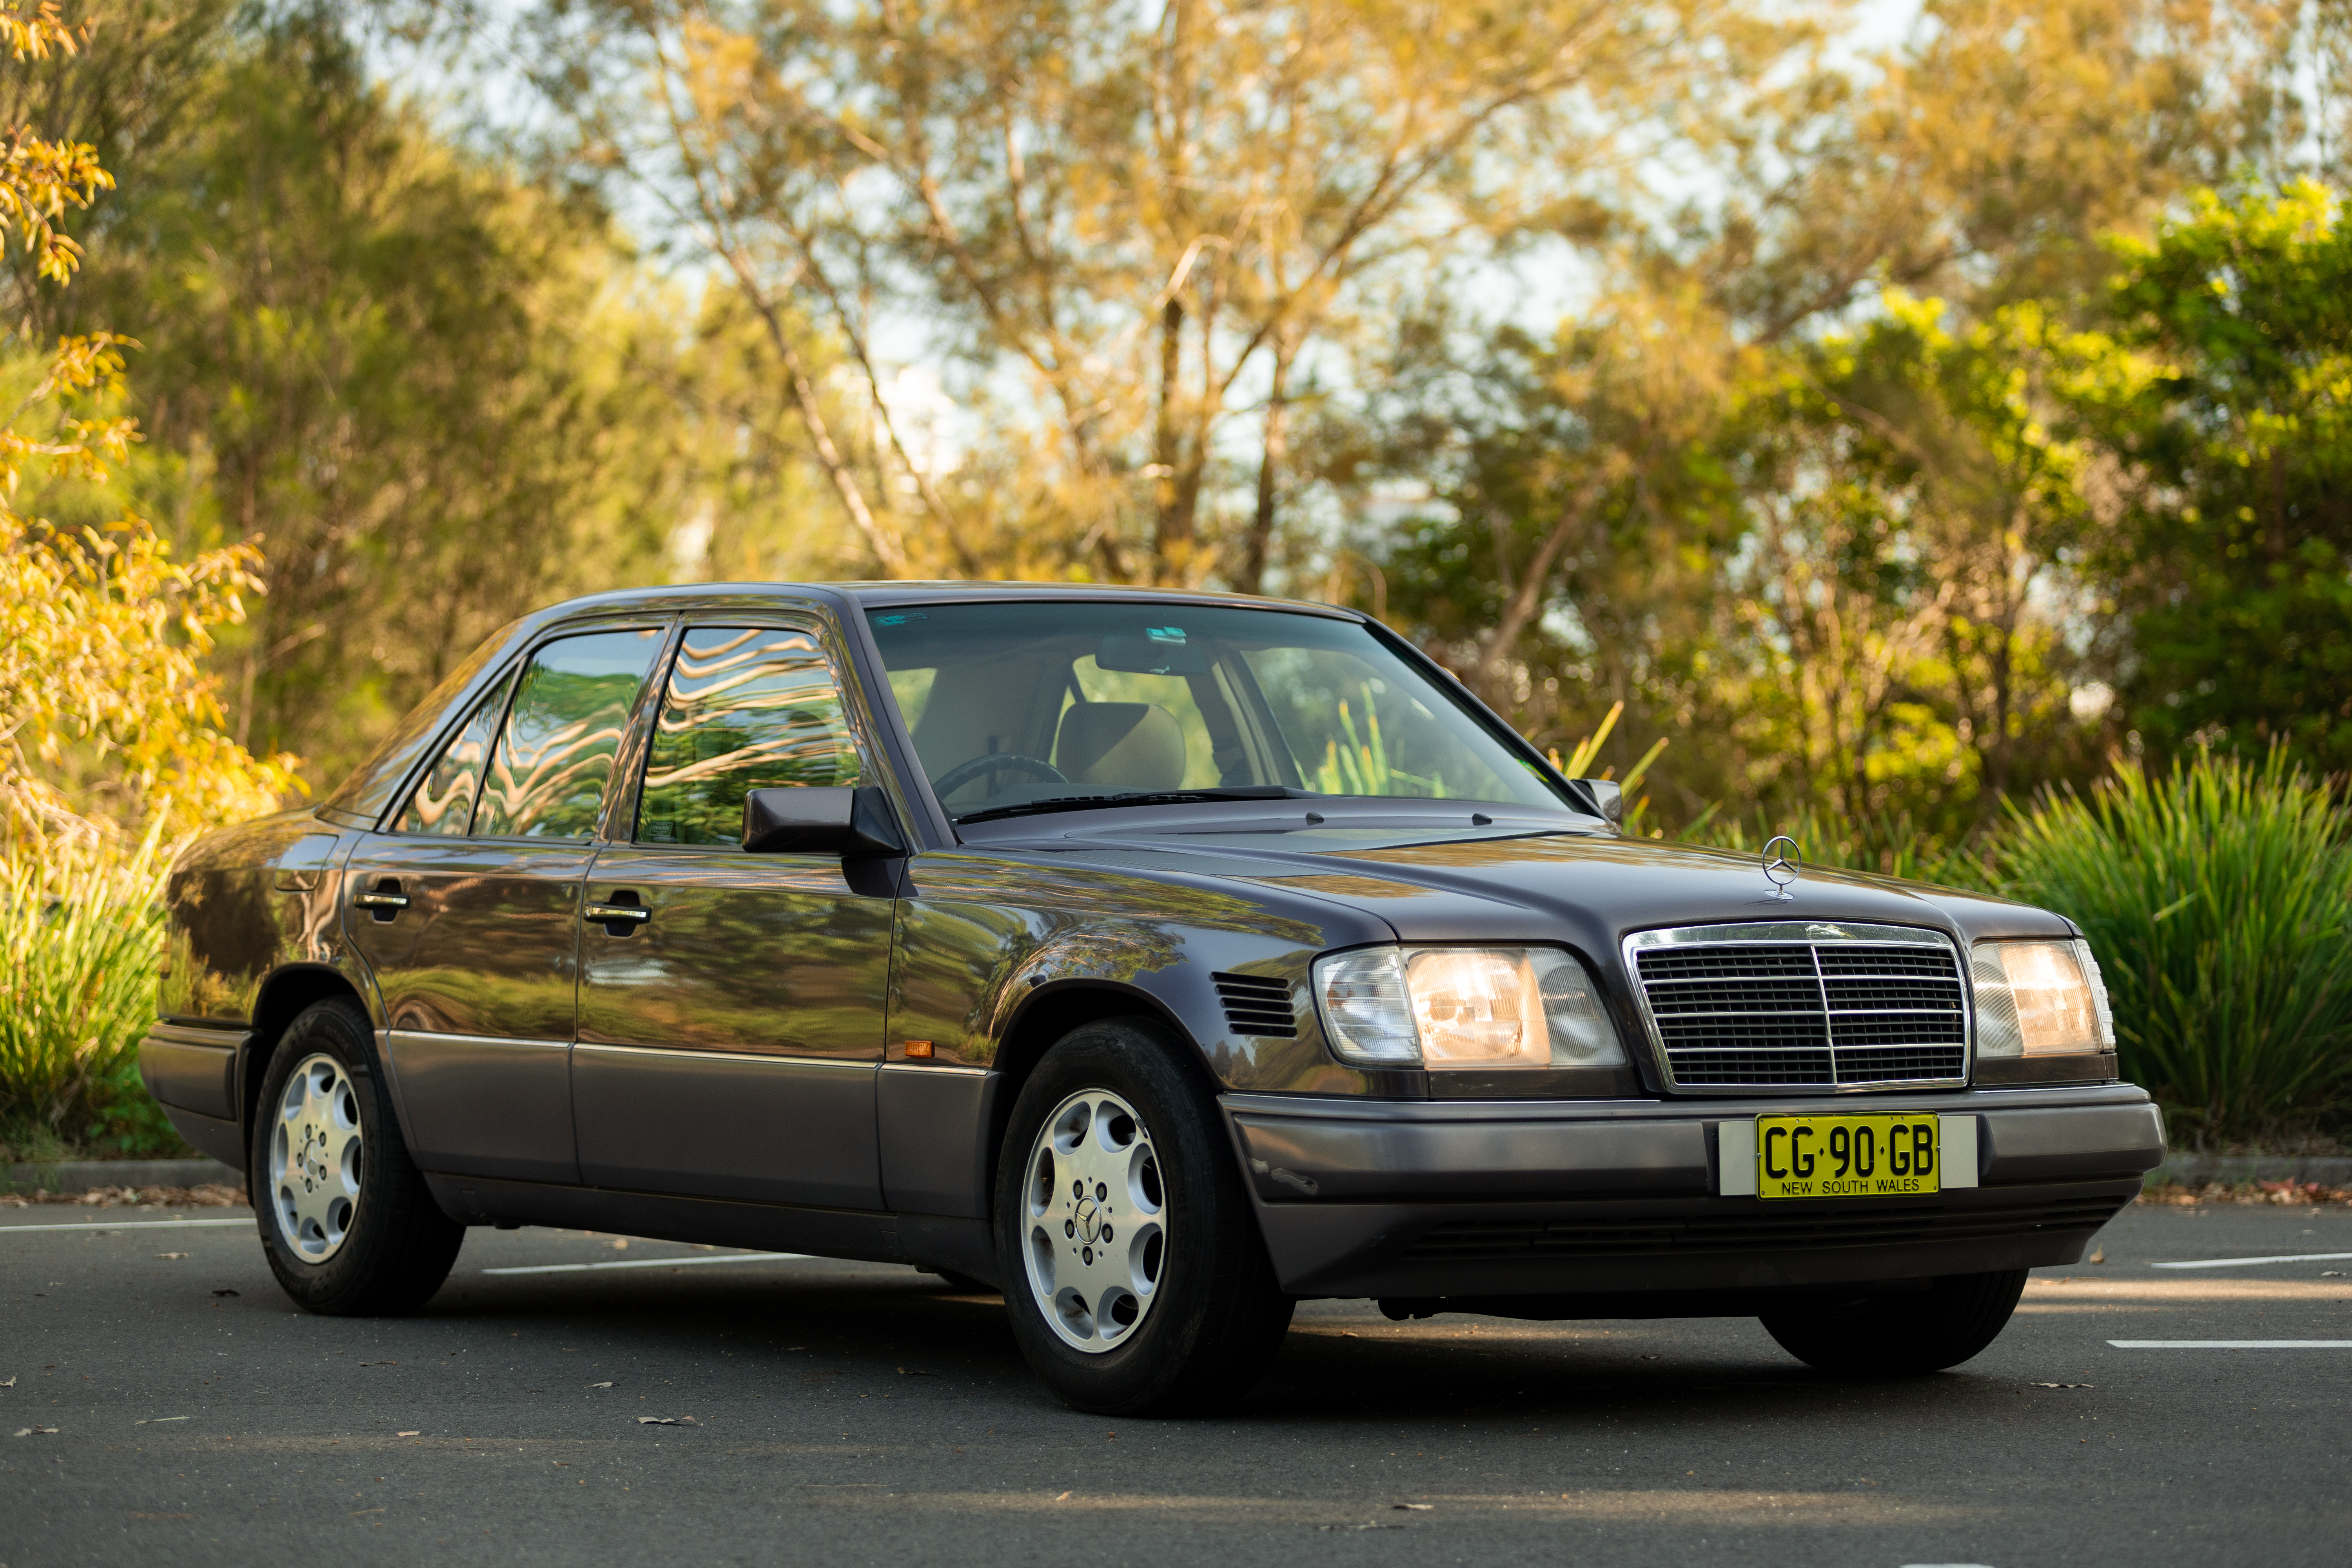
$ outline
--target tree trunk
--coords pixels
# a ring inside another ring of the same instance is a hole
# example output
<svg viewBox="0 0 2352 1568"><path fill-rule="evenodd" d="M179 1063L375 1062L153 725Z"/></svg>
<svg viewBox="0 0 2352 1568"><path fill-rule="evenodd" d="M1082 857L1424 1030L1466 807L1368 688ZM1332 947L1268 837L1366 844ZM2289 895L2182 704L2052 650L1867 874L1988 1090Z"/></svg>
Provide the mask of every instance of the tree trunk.
<svg viewBox="0 0 2352 1568"><path fill-rule="evenodd" d="M1255 516L1232 582L1235 591L1253 595L1261 594L1276 521L1278 489L1286 452L1288 414L1287 384L1295 347L1286 333L1276 338L1271 389L1265 414L1261 464L1257 482Z"/></svg>
<svg viewBox="0 0 2352 1568"><path fill-rule="evenodd" d="M1180 300L1171 297L1162 307L1154 449L1155 529L1153 545L1155 580L1165 580L1171 570L1190 550L1193 530L1192 497L1197 496L1197 484L1185 484L1180 457L1177 404L1181 398L1181 344L1185 310Z"/></svg>
<svg viewBox="0 0 2352 1568"><path fill-rule="evenodd" d="M1488 701L1496 703L1507 658L1528 626L1540 610L1543 593L1560 553L1573 533L1586 524L1603 490L1604 484L1597 479L1580 488L1556 521L1507 604L1504 612L1482 645L1478 669Z"/></svg>

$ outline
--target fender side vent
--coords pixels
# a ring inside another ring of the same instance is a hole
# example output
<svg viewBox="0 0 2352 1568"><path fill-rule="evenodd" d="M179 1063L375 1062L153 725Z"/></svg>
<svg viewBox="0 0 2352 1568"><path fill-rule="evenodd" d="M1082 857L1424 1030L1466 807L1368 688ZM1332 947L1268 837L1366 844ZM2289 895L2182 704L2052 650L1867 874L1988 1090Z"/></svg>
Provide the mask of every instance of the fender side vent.
<svg viewBox="0 0 2352 1568"><path fill-rule="evenodd" d="M1211 974L1232 1029L1237 1035L1258 1037L1294 1038L1297 1033L1290 983L1281 978L1220 973Z"/></svg>

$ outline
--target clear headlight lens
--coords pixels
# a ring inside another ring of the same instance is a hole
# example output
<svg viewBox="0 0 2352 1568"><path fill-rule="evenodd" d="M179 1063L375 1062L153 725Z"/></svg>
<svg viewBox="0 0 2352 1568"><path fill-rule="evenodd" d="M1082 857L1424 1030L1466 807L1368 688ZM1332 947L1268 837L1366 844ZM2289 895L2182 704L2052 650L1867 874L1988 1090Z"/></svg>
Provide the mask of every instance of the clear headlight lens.
<svg viewBox="0 0 2352 1568"><path fill-rule="evenodd" d="M1344 1059L1362 1066L1483 1069L1622 1065L1623 1048L1582 963L1563 951L1545 948L1376 948L1318 960L1314 972L1316 995L1333 1049Z"/></svg>
<svg viewBox="0 0 2352 1568"><path fill-rule="evenodd" d="M2027 1057L2098 1052L2116 1048L2112 1016L2099 968L2087 942L2081 940L1979 942L1971 952L1979 1057Z"/></svg>

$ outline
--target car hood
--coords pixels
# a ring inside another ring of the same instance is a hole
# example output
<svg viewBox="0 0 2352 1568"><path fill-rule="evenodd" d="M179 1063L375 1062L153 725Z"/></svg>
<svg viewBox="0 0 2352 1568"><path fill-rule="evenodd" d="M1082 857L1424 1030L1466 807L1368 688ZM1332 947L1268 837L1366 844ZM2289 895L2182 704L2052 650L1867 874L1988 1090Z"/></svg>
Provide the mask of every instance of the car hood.
<svg viewBox="0 0 2352 1568"><path fill-rule="evenodd" d="M1461 832L1364 826L1222 832L1213 827L1122 831L1097 822L1084 831L1026 845L1104 867L1140 872L1181 871L1233 879L1349 905L1385 921L1405 941L1526 941L1567 935L1608 949L1633 931L1676 925L1755 921L1873 922L1929 927L1966 939L2074 935L2067 921L2049 912L1991 896L1855 872L1806 868L1780 899L1755 855L1576 831Z"/></svg>

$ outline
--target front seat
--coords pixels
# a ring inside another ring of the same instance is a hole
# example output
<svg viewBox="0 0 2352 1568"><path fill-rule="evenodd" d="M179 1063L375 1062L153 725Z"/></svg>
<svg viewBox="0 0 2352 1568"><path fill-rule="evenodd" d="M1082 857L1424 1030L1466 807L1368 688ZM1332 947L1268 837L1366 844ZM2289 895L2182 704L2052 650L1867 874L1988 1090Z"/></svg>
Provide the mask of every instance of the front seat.
<svg viewBox="0 0 2352 1568"><path fill-rule="evenodd" d="M1186 756L1181 726L1169 711L1154 704L1122 702L1079 702L1066 709L1061 720L1055 745L1054 764L1073 782L1140 790L1172 790L1181 786Z"/></svg>

